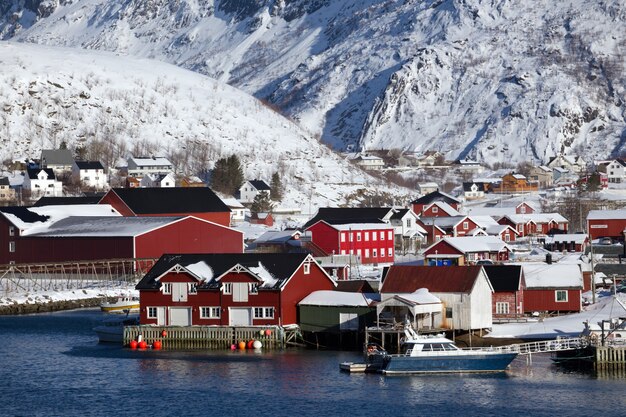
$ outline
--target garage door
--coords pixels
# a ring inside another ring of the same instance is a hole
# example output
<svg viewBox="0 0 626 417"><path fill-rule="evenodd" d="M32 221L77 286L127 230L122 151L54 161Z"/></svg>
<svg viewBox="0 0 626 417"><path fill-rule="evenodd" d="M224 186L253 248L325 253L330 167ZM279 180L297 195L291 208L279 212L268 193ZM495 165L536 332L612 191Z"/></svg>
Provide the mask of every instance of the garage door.
<svg viewBox="0 0 626 417"><path fill-rule="evenodd" d="M187 326L191 325L191 308L170 308L170 325Z"/></svg>
<svg viewBox="0 0 626 417"><path fill-rule="evenodd" d="M252 310L249 308L230 308L229 311L229 325L234 326L245 326L252 325L252 313L251 315Z"/></svg>

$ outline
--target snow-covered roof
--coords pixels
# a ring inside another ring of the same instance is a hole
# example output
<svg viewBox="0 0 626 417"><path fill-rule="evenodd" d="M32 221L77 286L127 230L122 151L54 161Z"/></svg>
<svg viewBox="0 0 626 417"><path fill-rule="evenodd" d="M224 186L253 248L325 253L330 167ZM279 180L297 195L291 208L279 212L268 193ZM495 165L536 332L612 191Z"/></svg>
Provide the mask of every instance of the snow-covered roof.
<svg viewBox="0 0 626 417"><path fill-rule="evenodd" d="M294 238L297 235L301 235L301 232L294 230L288 230L284 231L268 231L264 233L255 240L255 243L263 243L268 242L279 243L283 243Z"/></svg>
<svg viewBox="0 0 626 417"><path fill-rule="evenodd" d="M391 229L393 228L390 224L381 222L382 223L362 223L340 224L328 224L333 228L340 231L347 231L372 230Z"/></svg>
<svg viewBox="0 0 626 417"><path fill-rule="evenodd" d="M192 264L186 266L185 268L194 275L204 282L207 282L213 279L214 275L213 269L207 264L203 261L199 261L199 262Z"/></svg>
<svg viewBox="0 0 626 417"><path fill-rule="evenodd" d="M430 293L427 288L420 288L414 292L405 294L398 295L399 297L417 304L440 304L441 300L437 297Z"/></svg>
<svg viewBox="0 0 626 417"><path fill-rule="evenodd" d="M479 226L485 228L489 226L492 226L499 225L497 221L492 217L488 215L472 215L471 214L470 219Z"/></svg>
<svg viewBox="0 0 626 417"><path fill-rule="evenodd" d="M470 236L468 237L447 237L438 242L437 242L432 245L427 250L442 242L446 242L458 250L463 253L474 252L498 252L507 249L511 250L506 243L498 237L492 236Z"/></svg>
<svg viewBox="0 0 626 417"><path fill-rule="evenodd" d="M152 157L154 158L146 157L134 157L130 159L139 167L146 166L161 166L168 167L172 165L168 159L164 157Z"/></svg>
<svg viewBox="0 0 626 417"><path fill-rule="evenodd" d="M591 210L587 216L587 220L597 220L620 219L626 219L626 209L620 209L616 210Z"/></svg>
<svg viewBox="0 0 626 417"><path fill-rule="evenodd" d="M162 227L182 218L183 217L124 217L120 216L110 217L69 217L56 222L45 229L36 231L30 230L28 236L64 237L134 237L150 231L156 228Z"/></svg>
<svg viewBox="0 0 626 417"><path fill-rule="evenodd" d="M436 206L441 210L445 212L448 216L459 216L460 214L457 210L447 203L442 201L438 201L433 203L424 210L427 210L431 208L431 207Z"/></svg>
<svg viewBox="0 0 626 417"><path fill-rule="evenodd" d="M516 224L522 224L531 222L538 223L548 223L552 221L561 223L569 221L567 219L558 213L531 213L527 214L514 214L506 215L506 217Z"/></svg>
<svg viewBox="0 0 626 417"><path fill-rule="evenodd" d="M370 294L323 290L319 291L314 291L297 304L299 305L320 306L339 306L362 307L369 307L374 300L375 294Z"/></svg>
<svg viewBox="0 0 626 417"><path fill-rule="evenodd" d="M105 204L89 204L87 205L54 205L37 207L21 208L20 213L15 212L13 213L8 212L9 207L0 211L13 225L22 231L21 235L28 235L39 232L44 232L52 225L59 221L69 217L79 218L82 217L122 217L111 205ZM40 219L33 222L25 216L25 214Z"/></svg>
<svg viewBox="0 0 626 417"><path fill-rule="evenodd" d="M527 289L547 288L582 288L583 280L581 269L579 265L575 264L548 264L541 263L537 264L521 264L523 270Z"/></svg>

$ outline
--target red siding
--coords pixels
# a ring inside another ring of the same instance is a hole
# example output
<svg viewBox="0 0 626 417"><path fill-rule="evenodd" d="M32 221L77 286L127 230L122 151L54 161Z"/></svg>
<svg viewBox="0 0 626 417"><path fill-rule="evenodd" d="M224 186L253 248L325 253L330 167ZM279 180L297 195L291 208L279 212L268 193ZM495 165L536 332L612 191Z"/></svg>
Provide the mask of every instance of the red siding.
<svg viewBox="0 0 626 417"><path fill-rule="evenodd" d="M166 253L242 253L244 248L243 239L243 234L234 230L193 218L186 218L152 231L136 238L136 258L157 258Z"/></svg>
<svg viewBox="0 0 626 417"><path fill-rule="evenodd" d="M424 256L437 254L440 255L464 255L464 254L444 241L440 241L429 249L424 252Z"/></svg>
<svg viewBox="0 0 626 417"><path fill-rule="evenodd" d="M123 216L128 217L132 217L136 215L132 211L117 194L110 190L102 199L98 204L109 204L114 208Z"/></svg>
<svg viewBox="0 0 626 417"><path fill-rule="evenodd" d="M522 316L524 314L523 293L522 291L514 291L512 292L497 292L493 293L492 300L492 313L494 318L513 318ZM505 302L509 304L509 314L500 314L496 313L496 304L501 302Z"/></svg>
<svg viewBox="0 0 626 417"><path fill-rule="evenodd" d="M556 297L555 293L556 289L547 289L535 290L527 289L524 293L524 306L525 312L546 311L575 312L581 311L581 290L563 290L568 292L568 302L555 302Z"/></svg>
<svg viewBox="0 0 626 417"><path fill-rule="evenodd" d="M591 239L597 239L601 237L611 237L616 239L623 240L625 236L623 232L626 228L626 218L624 219L611 219L589 220L587 222L587 229Z"/></svg>
<svg viewBox="0 0 626 417"><path fill-rule="evenodd" d="M282 325L299 323L299 318L297 315L297 304L303 299L313 292L320 290L334 290L335 286L328 278L321 268L317 264L311 263L310 273L305 276L302 265L291 278L287 285L283 288L281 302L281 309Z"/></svg>
<svg viewBox="0 0 626 417"><path fill-rule="evenodd" d="M460 223L455 226L455 236L460 236L458 237L464 236L470 231L479 227L477 224L470 219L468 218L464 218ZM469 227L465 228L464 227L464 223L468 223L467 226Z"/></svg>

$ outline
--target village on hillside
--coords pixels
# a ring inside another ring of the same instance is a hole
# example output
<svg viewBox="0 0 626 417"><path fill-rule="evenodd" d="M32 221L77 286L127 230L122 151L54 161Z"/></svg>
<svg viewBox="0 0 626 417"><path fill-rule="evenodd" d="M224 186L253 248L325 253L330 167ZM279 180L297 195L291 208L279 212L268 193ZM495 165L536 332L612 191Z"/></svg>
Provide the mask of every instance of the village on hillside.
<svg viewBox="0 0 626 417"><path fill-rule="evenodd" d="M232 158L218 163L210 178L176 175L171 162L165 157L132 157L113 175L98 161L76 160L68 149L43 150L41 157L16 168L0 180L0 246L0 305L52 301L51 290L70 275L84 280L83 295L97 277L121 275L134 277L124 286L140 295L140 324L166 326L297 326L305 337L331 345L360 336L368 328L397 328L408 320L420 332L454 331L458 333L487 335L499 323L540 323L552 317L575 314L592 307L602 296L626 290L620 283L626 275L624 240L626 229L626 196L620 198L620 184L626 181L626 162L620 159L595 163L593 173L583 159L559 155L544 166L525 166L525 173L506 170L487 174L483 165L467 160L446 164L436 152L399 163L432 172L455 171L463 181L447 192L433 178L418 185L411 200L395 205L348 207L319 207L315 213L279 210L282 186L279 174L263 179L243 179ZM398 160L392 168L380 157L360 155L353 160L367 170L399 169Z"/></svg>

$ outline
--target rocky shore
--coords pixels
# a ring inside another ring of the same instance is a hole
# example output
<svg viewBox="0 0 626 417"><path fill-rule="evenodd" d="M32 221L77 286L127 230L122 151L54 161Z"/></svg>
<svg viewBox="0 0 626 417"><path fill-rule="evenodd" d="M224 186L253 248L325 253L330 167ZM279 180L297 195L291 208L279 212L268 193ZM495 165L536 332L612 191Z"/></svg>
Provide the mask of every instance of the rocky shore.
<svg viewBox="0 0 626 417"><path fill-rule="evenodd" d="M76 309L80 308L97 307L102 302L102 298L86 298L88 299L65 300L45 302L46 303L18 303L0 306L0 315L13 315L41 313Z"/></svg>

